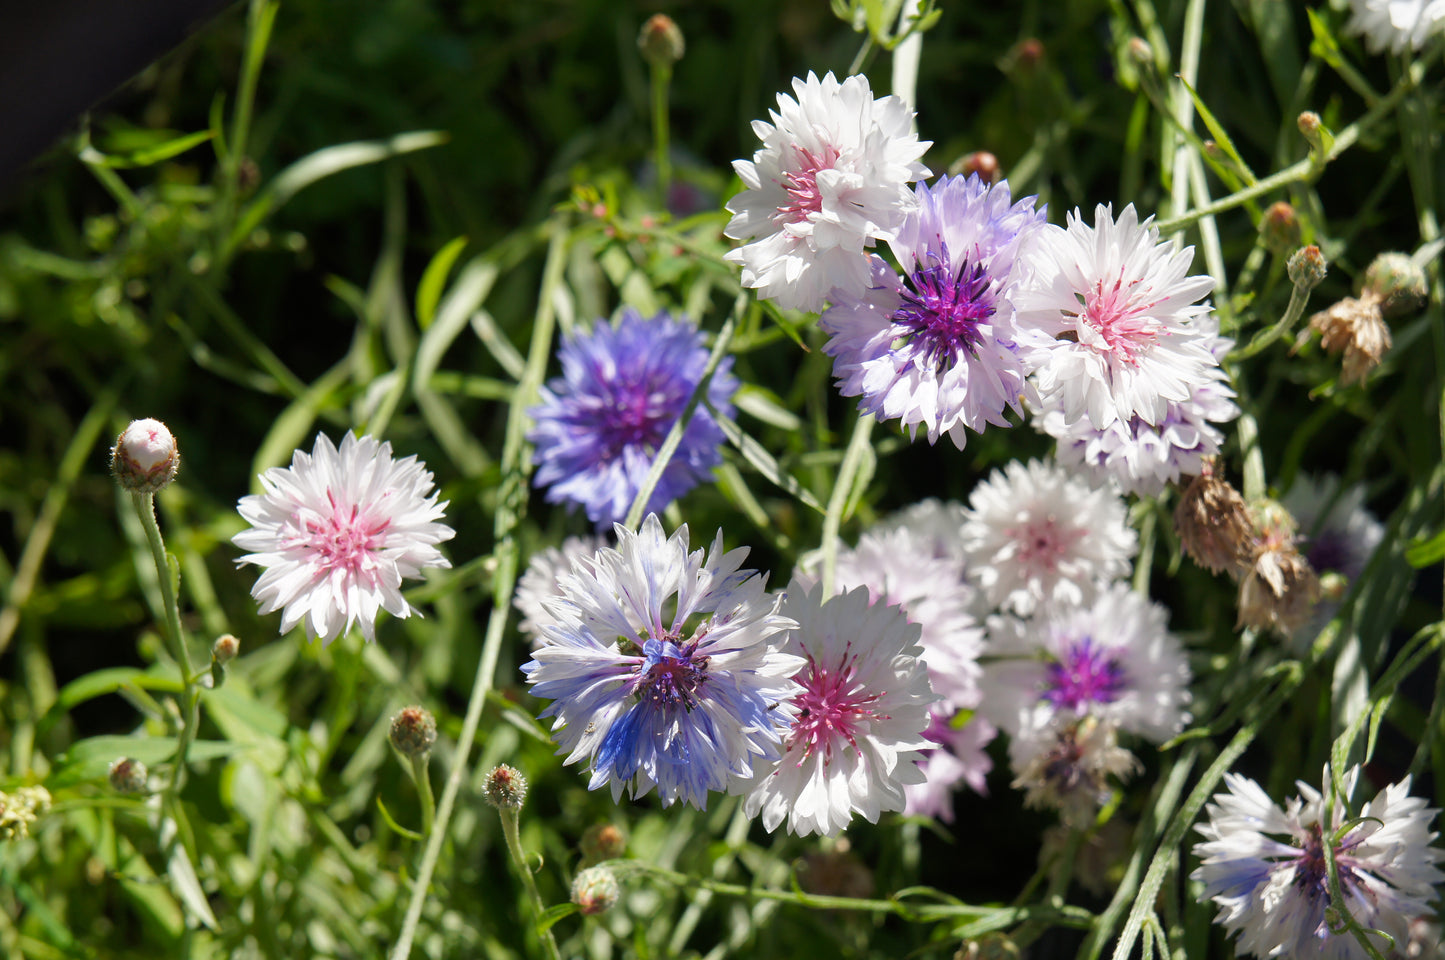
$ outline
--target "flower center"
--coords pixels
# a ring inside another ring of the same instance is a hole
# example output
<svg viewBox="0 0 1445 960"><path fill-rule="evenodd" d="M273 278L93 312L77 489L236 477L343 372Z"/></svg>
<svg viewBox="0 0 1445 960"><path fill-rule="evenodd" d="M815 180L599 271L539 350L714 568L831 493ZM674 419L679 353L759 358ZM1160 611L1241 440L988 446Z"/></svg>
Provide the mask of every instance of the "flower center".
<svg viewBox="0 0 1445 960"><path fill-rule="evenodd" d="M331 508L330 516L315 514L308 516L299 515L294 519L301 529L300 541L312 553L312 560L329 569L343 569L354 575L360 575L374 553L379 549L382 536L390 525L390 517L364 515L357 504L348 508L338 504L334 494L328 489L326 496Z"/></svg>
<svg viewBox="0 0 1445 960"><path fill-rule="evenodd" d="M1046 668L1046 687L1041 697L1059 707L1080 711L1091 704L1110 703L1117 699L1127 682L1127 674L1109 649L1096 647L1090 637L1085 637L1081 642L1071 643L1060 659L1048 664Z"/></svg>
<svg viewBox="0 0 1445 960"><path fill-rule="evenodd" d="M600 434L605 448L615 456L628 447L640 447L650 452L660 446L675 416L667 394L663 391L652 389L648 383L627 384L614 392L610 400L601 410Z"/></svg>
<svg viewBox="0 0 1445 960"><path fill-rule="evenodd" d="M1059 563L1083 536L1084 531L1079 528L1061 528L1054 516L1050 515L1038 520L1030 521L1021 528L1008 528L1004 533L1017 543L1016 556L1021 564L1037 569L1041 568L1051 573L1055 571Z"/></svg>
<svg viewBox="0 0 1445 960"><path fill-rule="evenodd" d="M858 657L851 655L851 642L846 646L842 662L836 670L822 667L809 655L807 669L796 678L805 688L792 702L797 708L797 715L787 742L788 751L800 746L802 753L798 763L822 750L825 763L830 763L834 746L844 740L856 749L858 733L865 724L878 719L889 719L876 714L871 705L879 699L880 694L867 692L853 677Z"/></svg>
<svg viewBox="0 0 1445 960"><path fill-rule="evenodd" d="M1106 288L1104 280L1097 281L1095 288L1081 297L1083 311L1078 315L1077 336L1079 342L1099 352L1112 354L1127 364L1137 364L1139 354L1156 342L1165 325L1145 313L1156 304L1135 302L1135 287L1140 281L1136 279L1124 285L1122 277Z"/></svg>
<svg viewBox="0 0 1445 960"><path fill-rule="evenodd" d="M1322 530L1318 535L1308 539L1304 553L1313 568L1318 571L1334 571L1344 573L1349 573L1346 567L1350 557L1350 549L1344 532L1340 530Z"/></svg>
<svg viewBox="0 0 1445 960"><path fill-rule="evenodd" d="M1295 857L1296 865L1293 883L1311 897L1329 898L1328 876L1321 825L1317 823L1309 826L1301 844L1300 853ZM1353 869L1345 861L1348 842L1334 848L1342 892L1349 898L1350 889L1359 882Z"/></svg>
<svg viewBox="0 0 1445 960"><path fill-rule="evenodd" d="M698 645L696 640L681 647L671 641L649 639L643 645L644 660L639 664L632 691L642 700L649 700L656 706L663 708L681 707L688 712L697 705L697 692L707 679L710 657L696 654Z"/></svg>
<svg viewBox="0 0 1445 960"><path fill-rule="evenodd" d="M822 211L823 199L817 180L818 171L832 168L840 155L836 147L826 146L817 154L795 145L797 169L785 174L783 186L789 198L789 202L779 207L777 213L783 223L801 222Z"/></svg>
<svg viewBox="0 0 1445 960"><path fill-rule="evenodd" d="M936 368L951 364L962 350L974 354L984 338L978 327L995 313L995 307L989 289L991 279L981 264L965 264L956 279L947 265L947 250L941 258L930 252L930 259L941 261L917 270L907 278L900 307L888 317L899 328L897 339L913 345L922 355L925 361Z"/></svg>

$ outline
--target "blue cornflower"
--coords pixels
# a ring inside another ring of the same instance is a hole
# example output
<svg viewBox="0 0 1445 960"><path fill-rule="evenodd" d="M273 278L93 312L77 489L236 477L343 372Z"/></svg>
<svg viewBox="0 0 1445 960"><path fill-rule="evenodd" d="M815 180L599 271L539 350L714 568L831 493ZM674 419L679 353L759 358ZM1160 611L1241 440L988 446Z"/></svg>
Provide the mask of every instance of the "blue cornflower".
<svg viewBox="0 0 1445 960"><path fill-rule="evenodd" d="M1032 197L1013 203L1007 183L989 185L976 176L947 178L916 187L917 208L888 243L905 274L901 277L875 256L871 287L858 297L836 290L820 324L832 337L823 349L834 358L834 375L844 396L860 396L859 409L883 419L898 419L911 436L922 425L931 444L945 434L962 450L967 429L980 432L989 424L1006 426L1005 409L1021 410L1029 354L1016 327L1011 295L1018 281L1021 248L1045 220Z"/></svg>
<svg viewBox="0 0 1445 960"><path fill-rule="evenodd" d="M555 701L540 714L555 717L553 735L570 764L587 758L591 767L590 790L609 783L615 800L630 786L634 798L656 788L665 806L679 799L703 809L710 791L740 792L754 777L754 764L778 760L795 711L791 701L801 688L791 679L804 665L804 658L781 652L785 633L797 624L778 612L780 600L765 593L765 576L739 568L747 553L745 548L723 553L721 531L710 550L689 552L686 525L667 538L656 515L648 515L636 534L617 524L618 545L572 563L572 573L558 578L559 595L543 601L554 621L541 625L541 642L522 669L536 696Z"/></svg>
<svg viewBox="0 0 1445 960"><path fill-rule="evenodd" d="M558 353L564 374L541 389L542 404L528 411L537 423L528 439L535 444L536 486L547 487L548 502L580 504L594 523L602 525L623 520L657 453L701 378L708 356L701 334L692 323L661 313L647 320L628 308L615 327L599 320L590 331L567 337ZM718 448L726 437L710 412L700 403L649 500L648 509L657 512L707 478L721 460ZM738 386L729 357L722 360L709 385L706 397L719 416L732 419L731 398Z"/></svg>

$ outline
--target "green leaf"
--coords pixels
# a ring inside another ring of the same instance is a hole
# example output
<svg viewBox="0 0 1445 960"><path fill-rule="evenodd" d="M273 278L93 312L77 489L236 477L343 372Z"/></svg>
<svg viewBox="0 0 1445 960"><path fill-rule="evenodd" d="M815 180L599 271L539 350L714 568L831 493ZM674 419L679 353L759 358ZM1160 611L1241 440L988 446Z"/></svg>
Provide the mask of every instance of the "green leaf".
<svg viewBox="0 0 1445 960"><path fill-rule="evenodd" d="M151 166L172 158L214 138L214 131L206 130L180 136L174 139L119 155L102 154L94 149L87 150L81 158L86 162L114 169L121 169Z"/></svg>
<svg viewBox="0 0 1445 960"><path fill-rule="evenodd" d="M177 693L182 692L183 686L178 677L162 676L131 667L118 667L94 671L67 684L59 693L55 703L39 722L37 734L45 733L70 711L80 704L104 695L118 692L124 688L131 687Z"/></svg>
<svg viewBox="0 0 1445 960"><path fill-rule="evenodd" d="M1417 569L1423 568L1445 560L1445 529L1427 539L1418 539L1412 542L1405 552L1405 559L1410 566Z"/></svg>
<svg viewBox="0 0 1445 960"><path fill-rule="evenodd" d="M177 744L173 737L134 737L107 735L89 738L76 742L59 758L57 771L46 780L47 787L53 790L106 777L112 762L129 756L150 766L168 761L175 753ZM248 749L247 745L228 741L199 740L192 743L187 760L194 762L232 755Z"/></svg>
<svg viewBox="0 0 1445 960"><path fill-rule="evenodd" d="M454 239L440 249L426 268L417 289L415 305L415 313L420 329L425 330L430 326L434 318L436 307L452 267L465 248L468 241L467 237L461 236Z"/></svg>
<svg viewBox="0 0 1445 960"><path fill-rule="evenodd" d="M420 842L425 840L424 835L400 825L392 816L386 807L380 796L376 796L375 802L378 809L387 825L398 834L408 839Z"/></svg>
<svg viewBox="0 0 1445 960"><path fill-rule="evenodd" d="M1199 115L1215 142L1226 154L1245 176L1248 184L1253 185L1257 180L1243 160L1225 128L1221 125L1195 90L1181 75L1178 79L1189 94Z"/></svg>
<svg viewBox="0 0 1445 960"><path fill-rule="evenodd" d="M578 907L574 904L569 902L550 907L539 917L537 927L538 932L545 932L562 919L578 911Z"/></svg>
<svg viewBox="0 0 1445 960"><path fill-rule="evenodd" d="M209 905L208 897L201 885L184 843L180 842L178 826L173 819L167 818L161 823L160 838L162 845L170 847L167 869L175 893L191 914L209 929L219 931L219 925Z"/></svg>
<svg viewBox="0 0 1445 960"><path fill-rule="evenodd" d="M738 449L746 461L768 479L803 503L821 514L826 514L826 509L809 490L804 487L793 477L785 472L769 452L761 444L745 433L730 419L723 417L715 417L715 421L727 436L728 440Z"/></svg>

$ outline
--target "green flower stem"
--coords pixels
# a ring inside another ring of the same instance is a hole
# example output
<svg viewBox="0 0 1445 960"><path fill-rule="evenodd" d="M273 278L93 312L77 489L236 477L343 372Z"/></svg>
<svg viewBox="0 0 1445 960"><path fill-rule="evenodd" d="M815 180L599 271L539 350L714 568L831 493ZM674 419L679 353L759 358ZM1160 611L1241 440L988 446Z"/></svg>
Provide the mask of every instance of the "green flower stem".
<svg viewBox="0 0 1445 960"><path fill-rule="evenodd" d="M183 687L181 695L183 722L179 735L173 775L166 792L168 797L175 797L183 781L188 751L195 737L199 716L199 693L194 684L194 671L185 637L182 631L176 594L170 564L155 513L154 493L132 493L133 503L144 527L158 575L166 621L166 632L171 654L180 668Z"/></svg>
<svg viewBox="0 0 1445 960"><path fill-rule="evenodd" d="M1283 316L1274 325L1258 334L1246 345L1230 352L1226 357L1226 363L1235 363L1253 357L1291 331L1304 312L1312 287L1304 284L1294 284L1289 302Z"/></svg>
<svg viewBox="0 0 1445 960"><path fill-rule="evenodd" d="M445 839L456 799L465 778L470 751L474 743L484 703L493 683L518 571L518 548L513 531L526 509L530 465L525 438L532 421L525 411L535 403L551 352L556 316L556 295L566 265L569 235L565 222L555 219L550 225L551 234L526 367L509 411L501 463L502 479L494 523L496 568L493 577L492 610L454 759L437 809L435 825L427 840L400 934L390 955L391 960L404 960L409 957L427 894Z"/></svg>
<svg viewBox="0 0 1445 960"><path fill-rule="evenodd" d="M411 773L416 785L422 805L422 836L430 836L435 822L436 805L429 775L429 753L410 757Z"/></svg>
<svg viewBox="0 0 1445 960"><path fill-rule="evenodd" d="M832 596L838 549L838 538L843 516L855 479L859 475L865 452L870 449L870 436L876 421L872 414L859 417L849 442L827 505L822 538L823 566L821 579L822 596L825 600Z"/></svg>
<svg viewBox="0 0 1445 960"><path fill-rule="evenodd" d="M665 209L672 176L669 146L669 120L668 101L673 69L670 63L659 61L651 63L651 99L655 162L660 198Z"/></svg>
<svg viewBox="0 0 1445 960"><path fill-rule="evenodd" d="M515 808L504 806L498 808L504 835L509 852L532 902L540 937L549 957L553 960L560 960L560 954L550 927L543 927L541 922L546 909L536 885L532 871L528 864L520 841L518 812Z"/></svg>

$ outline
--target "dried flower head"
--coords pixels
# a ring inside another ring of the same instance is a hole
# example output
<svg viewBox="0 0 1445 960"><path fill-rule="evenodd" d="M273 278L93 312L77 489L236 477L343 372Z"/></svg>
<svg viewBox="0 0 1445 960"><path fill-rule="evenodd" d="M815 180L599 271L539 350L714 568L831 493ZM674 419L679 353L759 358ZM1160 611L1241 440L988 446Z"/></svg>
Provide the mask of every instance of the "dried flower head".
<svg viewBox="0 0 1445 960"><path fill-rule="evenodd" d="M134 420L119 436L111 452L111 470L114 477L125 489L140 493L154 493L171 482L177 473L179 461L176 439L162 422L152 419Z"/></svg>
<svg viewBox="0 0 1445 960"><path fill-rule="evenodd" d="M418 706L409 706L399 711L392 719L389 734L390 743L403 755L409 757L419 757L429 754L437 739L437 728L434 716L425 708Z"/></svg>
<svg viewBox="0 0 1445 960"><path fill-rule="evenodd" d="M521 807L525 799L528 784L526 779L517 769L505 764L494 767L486 777L483 793L487 802L495 807L515 810Z"/></svg>
<svg viewBox="0 0 1445 960"><path fill-rule="evenodd" d="M1071 721L1055 720L1042 727L1020 731L1010 746L1011 763L1017 775L1011 786L1026 791L1025 805L1032 808L1057 809L1064 823L1077 829L1090 826L1112 790L1108 777L1126 778L1139 769L1139 763L1132 753L1118 746L1116 729L1113 724L1090 715Z"/></svg>
<svg viewBox="0 0 1445 960"><path fill-rule="evenodd" d="M1342 386L1363 382L1370 372L1379 364L1384 353L1391 347L1392 339L1382 311L1383 298L1373 288L1366 288L1358 298L1347 297L1311 317L1308 330L1321 334L1321 344L1327 352L1342 354L1342 371L1340 382Z"/></svg>
<svg viewBox="0 0 1445 960"><path fill-rule="evenodd" d="M1274 501L1263 501L1253 507L1256 530L1252 559L1240 580L1239 593L1239 626L1260 629L1275 629L1287 636L1309 622L1314 605L1320 598L1319 578L1310 564L1297 548L1296 524L1285 508Z"/></svg>
<svg viewBox="0 0 1445 960"><path fill-rule="evenodd" d="M1185 552L1201 566L1215 573L1226 572L1236 576L1248 557L1253 537L1253 525L1241 495L1219 472L1217 461L1210 460L1205 462L1199 475L1191 479L1183 491L1174 516L1176 530Z"/></svg>

